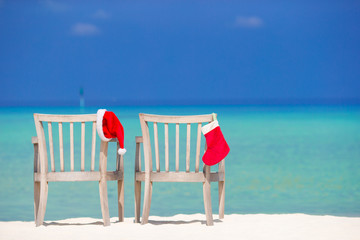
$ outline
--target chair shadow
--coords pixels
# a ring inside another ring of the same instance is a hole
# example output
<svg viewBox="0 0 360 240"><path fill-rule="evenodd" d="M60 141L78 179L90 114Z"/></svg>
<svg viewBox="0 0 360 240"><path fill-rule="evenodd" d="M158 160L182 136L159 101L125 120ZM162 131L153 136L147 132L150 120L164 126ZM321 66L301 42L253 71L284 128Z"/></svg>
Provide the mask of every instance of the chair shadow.
<svg viewBox="0 0 360 240"><path fill-rule="evenodd" d="M148 220L148 224L157 225L165 225L167 224L176 225L190 224L195 223L201 223L202 225L206 225L206 220L193 220L189 221L179 220L175 221L169 220L163 221L165 220ZM47 227L48 226L82 226L99 225L103 225L103 223L104 222L100 221L85 223L64 223L53 221L51 222L45 222L44 221L43 226ZM223 222L219 219L214 219L213 222L216 223L220 223ZM112 223L120 223L122 222L116 221Z"/></svg>
<svg viewBox="0 0 360 240"><path fill-rule="evenodd" d="M92 222L88 223L62 223L53 221L51 222L44 222L43 224L45 227L50 226L79 226L96 225L103 225L103 222L101 221Z"/></svg>
<svg viewBox="0 0 360 240"><path fill-rule="evenodd" d="M148 220L148 223L154 225L162 225L166 224L179 225L185 224L200 223L203 225L206 225L206 220L197 220L185 221L181 220L175 221L168 220L170 221L166 221L158 220L160 221L154 220ZM213 220L214 223L218 223L222 222L221 220L217 219Z"/></svg>

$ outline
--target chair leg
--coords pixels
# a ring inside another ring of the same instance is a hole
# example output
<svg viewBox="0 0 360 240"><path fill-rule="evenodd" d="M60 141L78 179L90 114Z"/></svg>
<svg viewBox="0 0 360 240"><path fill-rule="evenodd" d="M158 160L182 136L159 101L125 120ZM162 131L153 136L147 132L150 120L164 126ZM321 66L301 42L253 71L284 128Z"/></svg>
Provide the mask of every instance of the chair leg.
<svg viewBox="0 0 360 240"><path fill-rule="evenodd" d="M40 191L40 182L34 182L34 219L36 224L37 215L39 207Z"/></svg>
<svg viewBox="0 0 360 240"><path fill-rule="evenodd" d="M118 208L119 222L123 222L124 220L124 180L118 180Z"/></svg>
<svg viewBox="0 0 360 240"><path fill-rule="evenodd" d="M35 206L38 200L37 209L35 220L36 226L39 226L43 224L45 215L47 201L48 193L48 183L45 181L41 181L43 182L35 183L35 185L34 184L35 190L34 188L34 193L38 194L37 196L39 197L37 201L36 196L35 194L34 198L35 196ZM35 187L35 186L36 185L38 186Z"/></svg>
<svg viewBox="0 0 360 240"><path fill-rule="evenodd" d="M219 219L223 219L224 217L224 213L225 197L225 181L219 181L218 185L219 191Z"/></svg>
<svg viewBox="0 0 360 240"><path fill-rule="evenodd" d="M210 166L206 166L204 167L205 177L205 182L203 182L203 191L204 205L206 217L206 222L207 226L212 226L213 224L212 208L211 199L211 195L210 176Z"/></svg>
<svg viewBox="0 0 360 240"><path fill-rule="evenodd" d="M145 180L144 195L143 211L141 224L145 224L149 222L148 221L150 210L151 203L152 187L152 182L149 181L151 180L147 180L146 182Z"/></svg>
<svg viewBox="0 0 360 240"><path fill-rule="evenodd" d="M139 223L140 221L140 212L141 196L141 181L135 181L135 212L135 223Z"/></svg>
<svg viewBox="0 0 360 240"><path fill-rule="evenodd" d="M99 187L100 201L102 214L104 225L104 226L108 226L110 225L110 221L108 203L107 184L106 180L105 179L101 179L99 182Z"/></svg>

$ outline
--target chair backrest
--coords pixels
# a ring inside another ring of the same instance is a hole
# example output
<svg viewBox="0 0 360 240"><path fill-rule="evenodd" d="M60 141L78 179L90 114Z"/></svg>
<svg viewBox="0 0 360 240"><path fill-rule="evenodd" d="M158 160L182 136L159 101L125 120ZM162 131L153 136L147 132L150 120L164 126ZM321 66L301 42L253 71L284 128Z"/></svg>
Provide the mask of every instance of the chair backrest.
<svg viewBox="0 0 360 240"><path fill-rule="evenodd" d="M40 171L42 173L48 172L48 159L47 144L48 142L49 149L51 172L55 172L54 144L53 137L53 124L58 124L59 150L60 172L65 172L64 161L64 143L63 124L69 124L70 152L70 171L74 172L74 124L80 123L81 127L81 162L80 171L85 171L85 125L88 121L92 126L91 157L90 171L94 171L95 167L96 130L96 122L97 118L96 114L68 115L33 114L38 138L39 149ZM47 139L45 136L44 126L47 122Z"/></svg>
<svg viewBox="0 0 360 240"><path fill-rule="evenodd" d="M175 125L175 173L180 171L179 165L180 159L180 125L186 125L186 141L185 168L185 172L190 172L190 163L191 155L190 157L191 135L191 124L196 125L196 136L192 137L196 139L195 167L194 171L199 172L201 144L202 133L201 132L202 123L210 123L213 119L213 114L185 116L168 116L160 115L140 114L139 115L143 138L143 143L145 166L145 172L150 172L152 171L161 172L160 164L159 141L159 124L164 125L164 150L165 172L169 172L169 125ZM155 152L156 168L153 171L152 161L152 148ZM150 134L149 127L152 122L153 134ZM151 139L150 135L153 135L153 149L151 146Z"/></svg>

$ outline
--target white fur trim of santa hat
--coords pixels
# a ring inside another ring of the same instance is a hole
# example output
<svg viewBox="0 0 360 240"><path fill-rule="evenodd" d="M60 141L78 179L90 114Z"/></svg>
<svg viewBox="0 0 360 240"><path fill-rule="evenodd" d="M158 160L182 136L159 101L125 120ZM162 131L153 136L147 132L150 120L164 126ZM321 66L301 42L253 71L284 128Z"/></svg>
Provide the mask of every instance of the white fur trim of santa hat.
<svg viewBox="0 0 360 240"><path fill-rule="evenodd" d="M97 121L96 123L98 135L99 135L100 139L107 142L111 140L111 138L106 138L103 131L103 123L102 125L104 115L106 111L106 109L99 109L97 112ZM125 151L126 153L126 150Z"/></svg>
<svg viewBox="0 0 360 240"><path fill-rule="evenodd" d="M211 131L217 127L219 126L218 121L216 120L209 123L210 124L205 125L201 128L202 132L204 135Z"/></svg>

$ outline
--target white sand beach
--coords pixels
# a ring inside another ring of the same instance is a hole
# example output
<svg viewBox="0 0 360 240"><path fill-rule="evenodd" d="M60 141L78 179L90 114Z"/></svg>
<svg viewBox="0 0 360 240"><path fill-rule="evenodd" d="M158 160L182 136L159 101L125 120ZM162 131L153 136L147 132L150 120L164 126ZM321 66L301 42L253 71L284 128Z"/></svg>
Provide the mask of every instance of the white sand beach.
<svg viewBox="0 0 360 240"><path fill-rule="evenodd" d="M242 215L238 214L226 215L224 219L220 221L215 214L214 226L208 228L205 224L205 215L201 214L194 214L190 215L177 215L170 217L162 217L150 216L149 224L143 225L133 223L134 218L126 218L124 222L117 222L117 218L111 218L111 225L108 227L103 227L101 219L85 218L78 218L54 221L45 221L45 225L36 228L34 222L24 222L18 221L0 222L0 239L4 240L11 239L35 239L39 240L46 239L134 239L234 239L287 239L308 239L341 240L360 239L360 217L354 217L318 216L299 214L278 214L274 215L260 214L250 214Z"/></svg>

